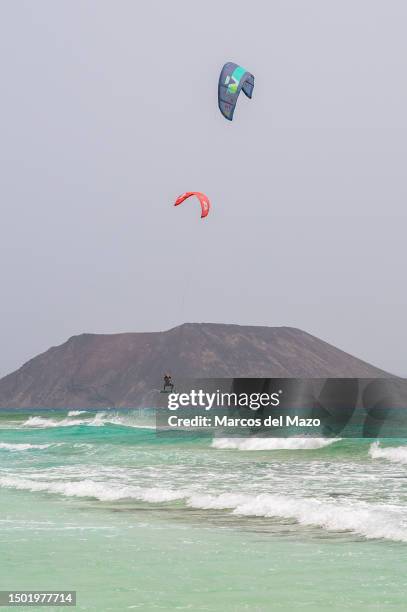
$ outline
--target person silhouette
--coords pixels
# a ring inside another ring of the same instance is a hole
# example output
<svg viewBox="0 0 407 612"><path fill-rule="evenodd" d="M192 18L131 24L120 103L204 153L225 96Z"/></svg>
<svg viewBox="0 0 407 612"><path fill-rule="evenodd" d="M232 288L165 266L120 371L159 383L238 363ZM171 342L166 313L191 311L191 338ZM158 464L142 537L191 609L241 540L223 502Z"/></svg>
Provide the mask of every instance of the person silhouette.
<svg viewBox="0 0 407 612"><path fill-rule="evenodd" d="M168 387L172 393L174 388L174 384L173 384L171 375L167 373L165 373L163 379L164 377L164 384L163 391L166 392L167 390Z"/></svg>

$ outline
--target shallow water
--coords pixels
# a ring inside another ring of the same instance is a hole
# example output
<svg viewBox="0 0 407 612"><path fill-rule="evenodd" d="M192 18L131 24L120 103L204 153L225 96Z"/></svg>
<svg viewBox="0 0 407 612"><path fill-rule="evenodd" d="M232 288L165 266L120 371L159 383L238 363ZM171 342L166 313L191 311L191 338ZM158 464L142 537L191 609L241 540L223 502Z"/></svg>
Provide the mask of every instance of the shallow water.
<svg viewBox="0 0 407 612"><path fill-rule="evenodd" d="M167 438L156 436L152 411L65 412L61 411L0 412L0 543L2 558L0 589L77 589L79 609L109 610L140 609L246 610L293 609L326 610L405 609L407 586L407 445L402 441L380 443L363 440L262 440Z"/></svg>

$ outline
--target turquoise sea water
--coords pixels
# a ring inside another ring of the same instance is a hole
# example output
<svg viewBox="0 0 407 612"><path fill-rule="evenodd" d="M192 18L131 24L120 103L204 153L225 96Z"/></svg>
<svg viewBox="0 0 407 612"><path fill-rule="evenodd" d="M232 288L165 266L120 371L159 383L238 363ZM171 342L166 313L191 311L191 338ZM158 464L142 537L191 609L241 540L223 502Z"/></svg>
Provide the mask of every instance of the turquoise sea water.
<svg viewBox="0 0 407 612"><path fill-rule="evenodd" d="M354 440L310 440L166 439L155 435L153 413L146 411L63 412L59 411L0 412L0 590L77 590L79 610L351 610L405 610L407 591L407 445L402 441L376 443Z"/></svg>

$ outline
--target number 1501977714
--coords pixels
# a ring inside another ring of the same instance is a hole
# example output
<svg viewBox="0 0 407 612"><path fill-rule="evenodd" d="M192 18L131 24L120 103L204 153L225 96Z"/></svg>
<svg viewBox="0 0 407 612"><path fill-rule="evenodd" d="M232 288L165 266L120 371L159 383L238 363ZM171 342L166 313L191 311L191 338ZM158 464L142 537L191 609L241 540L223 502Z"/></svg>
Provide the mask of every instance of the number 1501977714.
<svg viewBox="0 0 407 612"><path fill-rule="evenodd" d="M0 591L0 606L61 606L76 606L76 591Z"/></svg>

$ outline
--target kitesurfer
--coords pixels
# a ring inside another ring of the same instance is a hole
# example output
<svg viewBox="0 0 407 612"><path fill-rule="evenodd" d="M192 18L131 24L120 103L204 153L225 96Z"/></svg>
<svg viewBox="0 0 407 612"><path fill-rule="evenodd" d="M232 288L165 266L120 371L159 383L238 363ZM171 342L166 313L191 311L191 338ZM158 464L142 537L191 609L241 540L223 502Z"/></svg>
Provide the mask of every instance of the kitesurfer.
<svg viewBox="0 0 407 612"><path fill-rule="evenodd" d="M174 384L173 384L171 375L167 373L164 376L164 386L163 390L165 393L168 387L172 393L174 388Z"/></svg>

